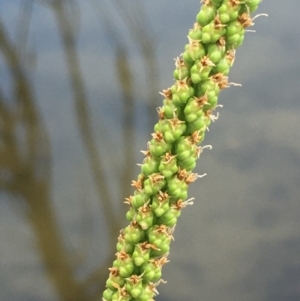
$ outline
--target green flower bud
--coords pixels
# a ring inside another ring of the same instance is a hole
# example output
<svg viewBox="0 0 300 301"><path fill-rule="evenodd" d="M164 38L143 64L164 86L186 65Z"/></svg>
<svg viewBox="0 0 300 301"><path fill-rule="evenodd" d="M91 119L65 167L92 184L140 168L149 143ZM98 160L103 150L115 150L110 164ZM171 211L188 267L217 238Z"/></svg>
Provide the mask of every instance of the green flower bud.
<svg viewBox="0 0 300 301"><path fill-rule="evenodd" d="M149 198L144 191L145 190L138 190L134 192L134 195L127 198L126 199L125 203L126 203L132 206L136 209L137 209L145 204L149 201ZM133 212L130 213L133 214Z"/></svg>
<svg viewBox="0 0 300 301"><path fill-rule="evenodd" d="M139 208L136 217L136 221L140 226L143 230L145 230L149 228L149 227L153 225L154 218L154 214L148 204L145 204L145 205Z"/></svg>
<svg viewBox="0 0 300 301"><path fill-rule="evenodd" d="M126 283L125 287L127 291L133 298L137 298L142 292L143 290L142 275L138 276L136 275L132 275L131 277L126 279Z"/></svg>
<svg viewBox="0 0 300 301"><path fill-rule="evenodd" d="M201 80L202 81L206 80L209 76L210 72L215 64L206 56L203 57L203 58L195 62L195 63L191 69L191 79L194 84L198 84Z"/></svg>
<svg viewBox="0 0 300 301"><path fill-rule="evenodd" d="M170 196L177 199L185 199L187 196L187 184L182 180L177 177L177 175L175 175L167 180L167 191Z"/></svg>
<svg viewBox="0 0 300 301"><path fill-rule="evenodd" d="M235 56L235 50L228 50L226 54L213 69L212 71L214 74L217 73L221 73L227 76L234 62Z"/></svg>
<svg viewBox="0 0 300 301"><path fill-rule="evenodd" d="M112 297L115 293L115 291L108 288L104 290L103 295L103 300L106 301L112 301Z"/></svg>
<svg viewBox="0 0 300 301"><path fill-rule="evenodd" d="M119 288L118 291L115 292L112 297L111 301L131 301L132 299L131 295L128 293L125 287L121 288Z"/></svg>
<svg viewBox="0 0 300 301"><path fill-rule="evenodd" d="M202 44L201 44L200 40L194 40L190 38L189 39L189 45L188 43L185 47L185 50L182 56L183 59L186 64L186 65L190 66L191 65L197 60L201 59L205 54L205 50Z"/></svg>
<svg viewBox="0 0 300 301"><path fill-rule="evenodd" d="M164 177L164 178L168 178L172 176L173 174L177 172L178 168L177 165L176 156L173 156L169 153L167 153L162 159L162 160L159 166L159 170Z"/></svg>
<svg viewBox="0 0 300 301"><path fill-rule="evenodd" d="M215 43L224 35L226 31L225 26L220 20L218 16L216 16L213 21L212 21L208 24L202 28L202 42L206 44L211 43Z"/></svg>
<svg viewBox="0 0 300 301"><path fill-rule="evenodd" d="M239 0L224 0L223 4L219 7L218 12L220 20L223 24L229 23L229 22L234 20L237 19L241 5Z"/></svg>
<svg viewBox="0 0 300 301"><path fill-rule="evenodd" d="M220 5L221 7L221 5L223 1L224 0L210 0L210 1L217 9Z"/></svg>
<svg viewBox="0 0 300 301"><path fill-rule="evenodd" d="M117 253L117 259L119 263L118 266L118 273L121 277L126 278L132 275L133 272L135 268L134 262L130 255L123 251Z"/></svg>
<svg viewBox="0 0 300 301"><path fill-rule="evenodd" d="M155 225L153 226L147 230L147 235L150 243L156 247L155 249L151 251L151 257L152 257L154 253L158 252L158 254L153 256L160 256L167 253L172 237L170 228L164 225Z"/></svg>
<svg viewBox="0 0 300 301"><path fill-rule="evenodd" d="M164 134L164 140L168 143L172 143L180 138L184 132L185 132L186 128L185 122L180 120L176 117L175 117L171 119L161 119L156 125L154 129Z"/></svg>
<svg viewBox="0 0 300 301"><path fill-rule="evenodd" d="M136 266L140 266L146 262L150 261L149 260L150 255L150 251L153 249L157 249L158 248L154 245L145 242L143 243L137 244L135 247L135 249L132 255L132 257Z"/></svg>
<svg viewBox="0 0 300 301"><path fill-rule="evenodd" d="M179 115L181 111L181 108L175 105L171 99L164 99L163 104L164 104L159 113L160 115L160 119L167 118L165 119L169 119L174 118L174 117Z"/></svg>
<svg viewBox="0 0 300 301"><path fill-rule="evenodd" d="M221 37L215 44L211 44L208 46L207 55L211 61L215 64L216 64L222 59L225 54L226 48L226 42L224 37Z"/></svg>
<svg viewBox="0 0 300 301"><path fill-rule="evenodd" d="M142 166L141 164L141 169L142 173L146 176L148 176L152 174L157 172L158 170L159 163L159 159L156 157L152 157L149 151L147 151L142 153L146 154L146 158L144 160Z"/></svg>
<svg viewBox="0 0 300 301"><path fill-rule="evenodd" d="M106 284L107 288L108 288L113 291L116 291L118 286L122 287L124 285L125 281L125 279L119 275L119 271L117 267L111 267L113 268L109 268L110 272L108 280L107 279Z"/></svg>
<svg viewBox="0 0 300 301"><path fill-rule="evenodd" d="M207 4L202 5L199 13L197 14L196 19L198 23L202 26L204 26L208 24L215 18L216 12L216 7L211 4L212 3L207 2Z"/></svg>
<svg viewBox="0 0 300 301"><path fill-rule="evenodd" d="M173 103L177 106L180 106L185 104L188 98L194 95L194 90L192 86L187 82L187 79L183 79L185 80L179 80L174 83L176 84L171 87L172 95L172 99Z"/></svg>
<svg viewBox="0 0 300 301"><path fill-rule="evenodd" d="M134 244L141 242L145 237L145 231L143 230L142 229L137 222L133 221L124 229L124 238L126 242Z"/></svg>
<svg viewBox="0 0 300 301"><path fill-rule="evenodd" d="M203 113L199 118L192 122L188 124L187 133L190 134L196 131L201 131L205 132L206 130L209 126L211 121L208 115L209 114Z"/></svg>
<svg viewBox="0 0 300 301"><path fill-rule="evenodd" d="M135 246L133 243L130 243L125 240L125 235L124 230L122 230L118 238L118 242L116 246L117 251L119 252L123 251L127 253L128 254L132 254L134 250Z"/></svg>
<svg viewBox="0 0 300 301"><path fill-rule="evenodd" d="M136 211L134 207L130 207L126 214L126 217L128 221L132 221L134 218L136 214Z"/></svg>
<svg viewBox="0 0 300 301"><path fill-rule="evenodd" d="M143 287L141 294L136 298L135 297L134 301L149 301L153 300L152 298L156 295L154 294L158 294L157 290L155 289L155 285L151 283L149 284L144 284Z"/></svg>
<svg viewBox="0 0 300 301"><path fill-rule="evenodd" d="M201 40L202 36L202 28L199 24L199 23L195 22L197 23L194 23L193 29L190 29L189 32L188 37L192 39L193 40Z"/></svg>
<svg viewBox="0 0 300 301"><path fill-rule="evenodd" d="M190 123L191 122L193 122L200 118L204 113L202 109L204 108L204 106L208 104L208 99L206 95L202 95L204 96L197 97L193 97L189 99L186 106L184 110L185 119Z"/></svg>
<svg viewBox="0 0 300 301"><path fill-rule="evenodd" d="M159 280L161 278L162 274L162 267L165 263L169 262L167 259L167 257L162 257L160 258L150 259L148 262L144 263L141 267L141 272L143 273L143 277L144 281L149 282L155 282Z"/></svg>
<svg viewBox="0 0 300 301"><path fill-rule="evenodd" d="M164 136L163 133L157 132L156 132L152 134L153 139L150 142L148 146L151 155L156 157L160 157L164 154L170 151L172 147L172 145L164 140Z"/></svg>
<svg viewBox="0 0 300 301"><path fill-rule="evenodd" d="M159 194L153 196L152 201L151 208L155 215L158 217L162 215L169 210L169 200L170 198L168 194L161 191L159 191Z"/></svg>
<svg viewBox="0 0 300 301"><path fill-rule="evenodd" d="M189 69L187 65L184 62L182 58L178 58L175 60L175 64L176 68L173 74L175 79L178 80L182 80L188 77L189 75Z"/></svg>
<svg viewBox="0 0 300 301"><path fill-rule="evenodd" d="M164 187L166 183L165 184L164 176L160 175L162 174L156 173L158 174L153 174L149 176L149 177L144 183L144 189L146 194L150 196L155 194Z"/></svg>

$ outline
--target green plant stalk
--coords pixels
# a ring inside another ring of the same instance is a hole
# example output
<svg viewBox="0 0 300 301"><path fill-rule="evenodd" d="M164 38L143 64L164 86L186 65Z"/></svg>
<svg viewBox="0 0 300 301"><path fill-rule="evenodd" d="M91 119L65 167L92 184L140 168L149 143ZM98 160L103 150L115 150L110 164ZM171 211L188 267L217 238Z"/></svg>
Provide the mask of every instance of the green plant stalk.
<svg viewBox="0 0 300 301"><path fill-rule="evenodd" d="M188 37L189 41L180 57L176 59L174 75L175 84L161 93L164 97L163 104L158 110L159 120L154 127L154 131L148 145L148 150L144 151L145 157L144 161L141 165L141 172L132 184L136 189L133 195L127 198L125 203L129 204L129 209L126 216L130 223L125 229L121 230L118 238L116 260L113 262L103 295L103 301L151 301L157 293L156 286L161 282L162 266L166 263L175 226L182 209L193 202L187 199L188 185L201 176L192 172L203 149L200 145L211 122L218 118L213 113L218 106L218 96L221 90L230 86L227 76L233 64L236 50L243 42L246 28L254 24L249 14L256 10L261 0L202 0L202 5L193 28L189 32Z"/></svg>

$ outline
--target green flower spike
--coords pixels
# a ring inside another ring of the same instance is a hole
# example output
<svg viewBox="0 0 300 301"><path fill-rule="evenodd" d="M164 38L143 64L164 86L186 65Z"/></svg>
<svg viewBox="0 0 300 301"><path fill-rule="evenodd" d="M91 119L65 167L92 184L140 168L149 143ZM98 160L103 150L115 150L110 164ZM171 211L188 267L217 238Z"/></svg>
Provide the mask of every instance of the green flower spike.
<svg viewBox="0 0 300 301"><path fill-rule="evenodd" d="M151 139L148 143L148 151L141 151L145 156L137 180L131 182L135 189L134 193L124 201L130 205L125 217L131 222L120 233L118 238L116 258L113 262L103 295L103 301L152 301L157 292L156 287L161 281L162 273L162 266L166 263L175 227L183 208L192 204L192 199L187 199L189 184L207 174L200 175L193 173L197 160L204 149L212 146L200 146L205 137L211 123L218 119L218 113L214 115L216 108L222 106L218 104L218 97L221 90L238 84L228 82L228 74L234 62L236 49L241 45L248 27L254 25L253 21L256 17L267 14L260 14L251 19L250 15L258 6L261 0L201 0L202 6L196 18L196 22L188 34L188 43L184 48L184 52L175 60L174 85L160 93L164 97L162 106L158 108L159 121L154 127L154 132Z"/></svg>

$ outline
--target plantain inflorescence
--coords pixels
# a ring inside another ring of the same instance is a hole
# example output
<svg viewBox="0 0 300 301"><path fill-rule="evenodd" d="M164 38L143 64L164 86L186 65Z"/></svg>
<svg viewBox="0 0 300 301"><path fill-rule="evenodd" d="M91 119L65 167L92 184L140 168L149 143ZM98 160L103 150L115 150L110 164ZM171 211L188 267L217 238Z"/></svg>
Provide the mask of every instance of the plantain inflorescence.
<svg viewBox="0 0 300 301"><path fill-rule="evenodd" d="M196 18L196 22L188 35L188 43L184 48L184 52L175 60L174 83L171 87L161 93L164 98L162 107L158 109L159 121L154 127L152 138L148 143L148 150L142 152L146 156L141 166L141 172L136 181L131 182L135 189L133 195L127 198L125 203L130 204L126 217L130 223L125 229L121 230L118 240L116 258L111 268L102 300L107 301L151 301L157 293L156 287L162 280L162 267L166 263L175 226L182 209L191 204L192 200L187 200L187 192L189 184L202 177L192 172L203 149L211 146L200 147L210 124L219 116L212 114L218 106L218 95L221 90L230 86L227 76L234 62L236 49L243 43L246 28L253 25L253 18L249 15L256 10L261 0L202 0L202 6Z"/></svg>

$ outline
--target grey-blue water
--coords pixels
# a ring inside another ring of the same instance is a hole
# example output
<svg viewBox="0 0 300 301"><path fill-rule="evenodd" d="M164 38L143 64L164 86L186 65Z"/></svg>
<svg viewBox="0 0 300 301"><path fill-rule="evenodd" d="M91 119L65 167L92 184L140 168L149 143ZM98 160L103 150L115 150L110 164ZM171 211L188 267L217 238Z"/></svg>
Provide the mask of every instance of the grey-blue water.
<svg viewBox="0 0 300 301"><path fill-rule="evenodd" d="M84 0L0 0L0 301L80 301L101 300L101 295L115 251L118 231L126 225L124 199L132 193L131 180L136 179L143 156L139 151L145 149L157 117L156 108L163 102L159 92L171 85L175 58L182 52L199 7L199 1ZM243 85L221 91L219 102L225 106L219 109L220 118L211 125L204 144L211 144L213 149L202 152L196 172L209 174L191 185L189 196L195 197L195 203L183 211L175 232L168 264L164 267L163 278L169 283L159 286L159 301L201 300L208 301L300 301L300 83L299 1L264 0L257 12L270 14L255 20L256 33L248 32L243 46L238 50L229 80Z"/></svg>

